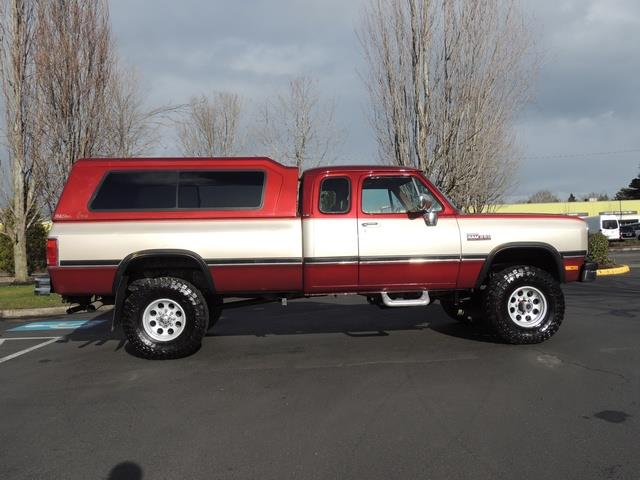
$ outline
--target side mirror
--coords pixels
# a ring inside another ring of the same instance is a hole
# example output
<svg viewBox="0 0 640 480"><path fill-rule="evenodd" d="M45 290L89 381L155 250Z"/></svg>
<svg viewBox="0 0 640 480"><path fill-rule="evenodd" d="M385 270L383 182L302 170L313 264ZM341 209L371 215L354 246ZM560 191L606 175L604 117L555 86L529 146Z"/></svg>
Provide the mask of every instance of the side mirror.
<svg viewBox="0 0 640 480"><path fill-rule="evenodd" d="M436 226L438 221L438 213L434 211L429 211L424 213L424 220L427 226Z"/></svg>

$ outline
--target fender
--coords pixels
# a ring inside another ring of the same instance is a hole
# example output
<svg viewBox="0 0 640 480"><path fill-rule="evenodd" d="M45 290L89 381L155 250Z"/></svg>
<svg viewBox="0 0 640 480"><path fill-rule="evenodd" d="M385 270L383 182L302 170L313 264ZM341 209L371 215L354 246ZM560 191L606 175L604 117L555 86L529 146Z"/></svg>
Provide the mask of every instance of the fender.
<svg viewBox="0 0 640 480"><path fill-rule="evenodd" d="M476 288L480 288L480 287L488 275L490 269L495 257L500 253L510 250L536 249L544 251L551 254L556 266L558 277L561 283L565 282L564 268L563 263L562 256L558 250L549 244L541 242L511 242L500 245L492 250L487 257L476 282Z"/></svg>
<svg viewBox="0 0 640 480"><path fill-rule="evenodd" d="M128 284L128 276L126 273L129 265L133 262L148 258L180 258L187 259L194 262L202 272L209 292L202 292L213 294L215 291L215 286L207 265L200 255L194 252L188 250L174 249L152 249L131 253L120 262L117 269L112 289L115 295L114 304L114 312L112 320L112 332L119 323L119 320L122 310Z"/></svg>

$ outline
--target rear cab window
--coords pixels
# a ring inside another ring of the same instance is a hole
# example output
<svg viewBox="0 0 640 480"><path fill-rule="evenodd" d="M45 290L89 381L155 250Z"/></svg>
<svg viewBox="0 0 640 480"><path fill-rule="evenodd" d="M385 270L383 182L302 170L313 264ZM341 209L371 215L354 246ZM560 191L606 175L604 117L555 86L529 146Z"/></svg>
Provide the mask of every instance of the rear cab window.
<svg viewBox="0 0 640 480"><path fill-rule="evenodd" d="M349 212L351 208L351 183L349 177L328 177L323 179L320 185L319 203L318 207L320 212L324 214L344 214Z"/></svg>

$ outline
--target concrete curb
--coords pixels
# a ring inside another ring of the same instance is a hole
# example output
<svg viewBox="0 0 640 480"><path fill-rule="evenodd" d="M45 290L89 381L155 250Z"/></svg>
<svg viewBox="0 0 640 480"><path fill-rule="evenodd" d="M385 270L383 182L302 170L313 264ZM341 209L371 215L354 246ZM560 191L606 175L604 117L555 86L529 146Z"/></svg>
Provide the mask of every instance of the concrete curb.
<svg viewBox="0 0 640 480"><path fill-rule="evenodd" d="M599 276L616 275L627 273L630 271L630 267L627 265L623 265L619 267L618 267L602 269L598 269L597 271L597 275Z"/></svg>
<svg viewBox="0 0 640 480"><path fill-rule="evenodd" d="M35 308L27 309L14 309L0 310L0 320L14 318L22 318L38 316L53 316L65 314L69 306L62 306L58 307Z"/></svg>
<svg viewBox="0 0 640 480"><path fill-rule="evenodd" d="M614 248L610 248L609 251L611 253L621 252L634 251L640 251L640 246L636 247L630 247Z"/></svg>

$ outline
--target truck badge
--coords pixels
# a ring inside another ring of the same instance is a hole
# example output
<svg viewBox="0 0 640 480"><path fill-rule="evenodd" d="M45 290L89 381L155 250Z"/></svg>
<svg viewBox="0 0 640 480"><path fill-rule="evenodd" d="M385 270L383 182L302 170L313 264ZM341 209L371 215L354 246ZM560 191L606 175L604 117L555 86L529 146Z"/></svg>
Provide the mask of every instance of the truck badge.
<svg viewBox="0 0 640 480"><path fill-rule="evenodd" d="M491 240L491 235L487 234L468 233L467 236L467 241L480 241Z"/></svg>

